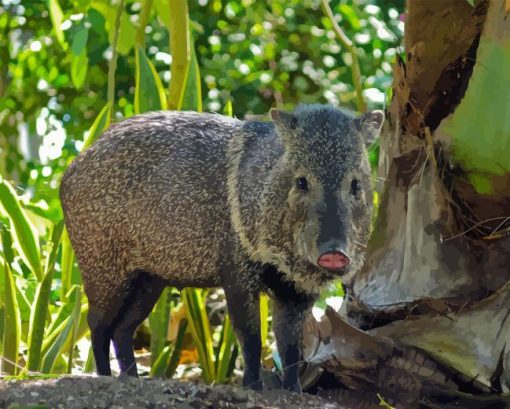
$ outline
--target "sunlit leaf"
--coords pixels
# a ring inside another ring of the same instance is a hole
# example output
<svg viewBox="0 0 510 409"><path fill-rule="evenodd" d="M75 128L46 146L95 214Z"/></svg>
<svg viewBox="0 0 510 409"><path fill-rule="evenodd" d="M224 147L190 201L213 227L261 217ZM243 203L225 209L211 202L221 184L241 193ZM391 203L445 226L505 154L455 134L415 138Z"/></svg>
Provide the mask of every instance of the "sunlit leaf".
<svg viewBox="0 0 510 409"><path fill-rule="evenodd" d="M87 148L94 143L96 139L100 136L103 131L107 129L110 123L110 107L107 103L100 112L93 123L89 130L88 135L84 141L83 149Z"/></svg>
<svg viewBox="0 0 510 409"><path fill-rule="evenodd" d="M167 105L165 93L165 90L157 73L154 67L143 51L142 49L137 49L135 54L136 62L136 76L135 95L134 106L136 114L150 111L166 109Z"/></svg>
<svg viewBox="0 0 510 409"><path fill-rule="evenodd" d="M63 47L66 45L63 31L61 27L63 22L63 13L58 1L59 0L48 0L49 12L50 16L57 39L61 46Z"/></svg>
<svg viewBox="0 0 510 409"><path fill-rule="evenodd" d="M81 53L81 54L72 56L71 69L71 78L74 85L76 89L81 89L85 81L89 62L85 48Z"/></svg>
<svg viewBox="0 0 510 409"><path fill-rule="evenodd" d="M85 49L87 44L88 34L88 29L84 26L79 29L79 31L74 35L73 42L71 48L72 53L77 56L79 56Z"/></svg>
<svg viewBox="0 0 510 409"><path fill-rule="evenodd" d="M4 328L3 339L2 364L1 362L2 371L11 375L15 375L17 371L18 354L21 334L21 320L18 306L16 293L17 291L12 273L9 265L5 262L4 267L5 280L4 313Z"/></svg>
<svg viewBox="0 0 510 409"><path fill-rule="evenodd" d="M16 238L16 242L20 249L20 254L25 263L29 266L38 279L42 278L41 269L41 258L39 249L37 232L31 223L16 194L15 190L7 181L3 180L0 175L0 214L4 213L10 220Z"/></svg>
<svg viewBox="0 0 510 409"><path fill-rule="evenodd" d="M32 308L32 314L30 318L28 341L28 348L27 369L33 371L39 371L41 362L41 349L43 341L46 321L51 292L51 285L53 280L54 266L57 257L58 249L64 224L63 221L54 226L51 237L51 250L46 260L43 279L38 284Z"/></svg>
<svg viewBox="0 0 510 409"><path fill-rule="evenodd" d="M187 81L182 100L180 104L180 109L185 110L194 110L198 112L202 112L202 100L201 83L199 66L192 41L191 56L191 61L189 67L189 71L185 81Z"/></svg>

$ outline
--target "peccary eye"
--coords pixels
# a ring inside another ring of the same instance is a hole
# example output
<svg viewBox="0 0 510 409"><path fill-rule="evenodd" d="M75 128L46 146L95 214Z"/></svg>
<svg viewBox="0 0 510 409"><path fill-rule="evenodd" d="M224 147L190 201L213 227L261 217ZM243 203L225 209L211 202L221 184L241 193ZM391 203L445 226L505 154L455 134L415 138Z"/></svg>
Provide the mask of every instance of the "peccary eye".
<svg viewBox="0 0 510 409"><path fill-rule="evenodd" d="M361 183L358 179L353 179L351 183L351 189L350 193L355 196L359 196L358 195L361 191L362 190Z"/></svg>
<svg viewBox="0 0 510 409"><path fill-rule="evenodd" d="M304 177L300 177L295 180L296 185L296 188L302 191L308 191L308 182L306 178Z"/></svg>

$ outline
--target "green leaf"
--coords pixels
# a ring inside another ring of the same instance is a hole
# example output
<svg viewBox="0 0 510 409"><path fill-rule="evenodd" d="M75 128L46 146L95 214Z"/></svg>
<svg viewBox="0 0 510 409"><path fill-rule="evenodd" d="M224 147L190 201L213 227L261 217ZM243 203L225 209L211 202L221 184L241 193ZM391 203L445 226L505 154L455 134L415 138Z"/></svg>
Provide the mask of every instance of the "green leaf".
<svg viewBox="0 0 510 409"><path fill-rule="evenodd" d="M135 55L136 63L136 80L134 106L135 112L137 114L150 111L166 109L167 105L165 94L165 90L157 73L154 67L143 51L138 48Z"/></svg>
<svg viewBox="0 0 510 409"><path fill-rule="evenodd" d="M87 136L84 141L83 149L87 148L94 143L97 138L101 135L103 131L107 129L110 124L110 107L107 103L100 112L94 121L89 131Z"/></svg>
<svg viewBox="0 0 510 409"><path fill-rule="evenodd" d="M62 350L66 340L69 336L73 327L73 322L70 316L66 321L66 324L63 329L55 340L51 345L43 359L42 367L41 369L43 373L51 373L52 369L56 362Z"/></svg>
<svg viewBox="0 0 510 409"><path fill-rule="evenodd" d="M182 292L183 301L186 311L188 319L188 325L198 351L199 358L205 381L209 383L213 382L216 378L214 359L213 342L210 329L210 325L205 306L202 290L191 288L185 288Z"/></svg>
<svg viewBox="0 0 510 409"><path fill-rule="evenodd" d="M79 56L86 48L88 36L88 29L84 26L79 29L79 31L74 35L73 42L71 48L72 53L77 56Z"/></svg>
<svg viewBox="0 0 510 409"><path fill-rule="evenodd" d="M510 88L510 34L506 28L503 15L497 16L491 24L485 26L479 44L476 57L476 62L465 95L453 114L443 120L436 133L451 143L454 162L462 167L468 174L468 178L479 194L491 194L495 189L498 176L510 175L510 93L506 91ZM496 191L507 189L503 181Z"/></svg>
<svg viewBox="0 0 510 409"><path fill-rule="evenodd" d="M136 27L130 20L130 15L127 13L123 13L120 22L120 28L117 47L118 52L123 55L127 55L131 50L135 43L136 37ZM110 45L112 45L115 31L115 23L117 11L116 6L112 5L110 1L102 0L94 0L92 4L92 8L101 13L106 20L106 28L108 33Z"/></svg>
<svg viewBox="0 0 510 409"><path fill-rule="evenodd" d="M268 329L269 311L269 297L263 293L260 297L260 305L259 309L260 309L261 332L261 339L263 348L267 344L268 334L269 327Z"/></svg>
<svg viewBox="0 0 510 409"><path fill-rule="evenodd" d="M81 89L85 81L89 62L87 55L86 48L78 55L72 55L71 70L71 77L73 84L76 89Z"/></svg>
<svg viewBox="0 0 510 409"><path fill-rule="evenodd" d="M81 315L81 288L79 285L75 285L71 291L71 295L69 298L69 302L74 305L73 310L71 317L71 320L73 328L69 341L69 345L65 345L68 352L68 360L67 373L71 373L72 369L73 359L75 346L79 336L80 323Z"/></svg>
<svg viewBox="0 0 510 409"><path fill-rule="evenodd" d="M13 187L7 181L3 180L0 175L0 214L4 213L9 219L15 234L16 243L20 250L20 255L23 260L30 268L39 281L42 277L41 270L41 259L37 232L30 221L18 198Z"/></svg>
<svg viewBox="0 0 510 409"><path fill-rule="evenodd" d="M5 282L5 292L4 301L5 305L4 318L3 348L2 355L2 371L10 375L15 375L17 371L17 366L19 349L21 334L21 320L17 301L15 281L9 265L5 262L4 266Z"/></svg>
<svg viewBox="0 0 510 409"><path fill-rule="evenodd" d="M30 318L28 341L28 351L27 366L29 371L39 371L41 360L41 348L43 343L44 333L48 309L50 303L51 287L54 270L54 266L57 256L61 236L64 225L63 221L60 222L54 226L51 237L51 250L46 260L44 275L43 280L38 284L32 308L32 314Z"/></svg>
<svg viewBox="0 0 510 409"><path fill-rule="evenodd" d="M174 374L179 362L181 355L183 344L185 334L188 327L188 319L182 319L179 324L178 333L177 331L177 336L174 342L174 347L166 371L166 377L171 378Z"/></svg>
<svg viewBox="0 0 510 409"><path fill-rule="evenodd" d="M466 0L473 8L474 6L474 1L476 0Z"/></svg>
<svg viewBox="0 0 510 409"><path fill-rule="evenodd" d="M171 287L166 287L163 292L150 315L149 316L149 322L151 334L150 345L152 362L154 366L157 359L167 344L167 334L170 317L171 303ZM161 368L160 375L164 373L166 365Z"/></svg>
<svg viewBox="0 0 510 409"><path fill-rule="evenodd" d="M69 238L68 233L65 227L62 236L61 266L61 289L62 299L66 299L66 295L71 288L72 280L73 269L74 259L74 252Z"/></svg>
<svg viewBox="0 0 510 409"><path fill-rule="evenodd" d="M230 320L229 314L227 314L224 321L219 352L216 363L217 365L216 381L219 383L224 383L228 380L229 370L232 364L232 359L234 359L237 354L235 350L237 348L236 339Z"/></svg>
<svg viewBox="0 0 510 409"><path fill-rule="evenodd" d="M65 50L66 44L63 31L61 27L63 22L63 13L58 1L59 0L48 0L49 12L50 16L57 39L59 43Z"/></svg>
<svg viewBox="0 0 510 409"><path fill-rule="evenodd" d="M187 78L190 70L189 67L192 61L191 46L190 23L187 0L173 0L172 5L169 22L167 26L170 38L170 51L172 56L171 75L168 104L170 109L181 109L185 92L185 89L188 84Z"/></svg>
<svg viewBox="0 0 510 409"><path fill-rule="evenodd" d="M199 66L194 48L193 42L192 41L191 56L191 61L189 65L189 70L188 74L186 78L186 85L182 101L180 104L180 109L185 110L193 110L198 112L202 112L202 100L201 83Z"/></svg>
<svg viewBox="0 0 510 409"><path fill-rule="evenodd" d="M154 2L154 6L156 10L156 13L158 17L165 26L168 27L170 26L170 4L168 0L155 0Z"/></svg>

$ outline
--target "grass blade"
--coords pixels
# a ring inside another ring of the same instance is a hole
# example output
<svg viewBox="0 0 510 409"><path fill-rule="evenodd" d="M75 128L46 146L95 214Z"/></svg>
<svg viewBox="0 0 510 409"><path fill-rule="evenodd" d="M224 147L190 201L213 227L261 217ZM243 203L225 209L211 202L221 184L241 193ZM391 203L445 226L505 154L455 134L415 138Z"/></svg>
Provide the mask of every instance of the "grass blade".
<svg viewBox="0 0 510 409"><path fill-rule="evenodd" d="M44 332L48 309L50 301L51 290L51 286L53 278L54 268L62 232L64 225L63 221L60 222L54 226L51 237L51 250L46 261L44 277L37 287L30 319L28 341L28 351L27 366L29 371L39 371L41 360L41 349L44 336Z"/></svg>
<svg viewBox="0 0 510 409"><path fill-rule="evenodd" d="M168 103L169 109L180 109L183 100L189 72L189 66L192 60L191 47L191 38L189 26L190 21L189 16L187 0L170 0L168 5L170 12L170 19L168 27L170 42L170 51L172 56L171 73L171 78L169 86L169 98Z"/></svg>
<svg viewBox="0 0 510 409"><path fill-rule="evenodd" d="M216 381L219 383L224 383L227 381L229 374L229 370L231 366L232 357L237 355L236 353L234 354L236 347L237 349L236 338L228 314L227 314L224 321L222 334L221 341L221 345L217 359L217 368Z"/></svg>
<svg viewBox="0 0 510 409"><path fill-rule="evenodd" d="M71 374L74 353L74 349L79 336L80 325L81 315L81 286L77 285L73 287L71 296L69 299L73 306L73 311L71 317L73 331L72 329L70 339L70 344L68 347L66 344L66 350L69 350L68 357L67 373Z"/></svg>
<svg viewBox="0 0 510 409"><path fill-rule="evenodd" d="M21 335L21 319L18 306L16 292L17 290L15 285L14 278L9 265L5 262L4 266L5 282L5 294L4 301L5 305L4 320L3 347L3 352L1 357L2 363L2 371L10 375L16 375L17 369L18 354Z"/></svg>
<svg viewBox="0 0 510 409"><path fill-rule="evenodd" d="M89 131L87 136L84 141L83 149L90 147L101 134L105 130L109 127L110 123L110 113L111 109L110 104L106 104L100 112L94 121Z"/></svg>
<svg viewBox="0 0 510 409"><path fill-rule="evenodd" d="M151 335L150 346L151 351L152 367L156 364L157 359L165 348L167 343L167 335L171 306L171 299L170 297L172 289L168 287L164 289L162 294L155 306L149 317L149 322ZM164 372L166 365L160 370Z"/></svg>
<svg viewBox="0 0 510 409"><path fill-rule="evenodd" d="M205 308L205 304L200 289L187 288L182 291L183 300L188 318L188 324L198 350L199 358L203 372L205 381L209 383L213 382L216 378L214 360L213 341L212 339L209 320Z"/></svg>
<svg viewBox="0 0 510 409"><path fill-rule="evenodd" d="M188 326L188 319L182 319L179 324L179 326L176 339L175 338L173 351L168 364L166 371L166 378L172 378L178 365L180 359L183 346L184 337L186 333Z"/></svg>
<svg viewBox="0 0 510 409"><path fill-rule="evenodd" d="M135 114L157 110L163 110L167 109L167 103L164 89L160 78L153 65L147 57L142 49L137 48L135 53L136 67L136 79L134 105Z"/></svg>
<svg viewBox="0 0 510 409"><path fill-rule="evenodd" d="M66 228L64 228L62 235L61 267L61 296L64 301L70 289L72 284L72 280L74 259L74 252L69 238L68 233Z"/></svg>
<svg viewBox="0 0 510 409"><path fill-rule="evenodd" d="M39 242L37 233L24 209L21 205L20 201L13 187L6 181L0 177L0 209L9 219L15 234L16 242L19 246L20 250L20 255L23 260L40 281L42 277L41 268L41 257L38 242Z"/></svg>

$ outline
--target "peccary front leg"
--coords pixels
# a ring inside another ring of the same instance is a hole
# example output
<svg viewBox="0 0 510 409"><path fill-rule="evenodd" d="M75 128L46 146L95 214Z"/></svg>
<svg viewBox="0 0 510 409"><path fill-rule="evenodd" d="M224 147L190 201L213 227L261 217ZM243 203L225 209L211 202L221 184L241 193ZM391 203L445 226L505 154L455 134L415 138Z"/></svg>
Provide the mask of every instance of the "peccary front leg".
<svg viewBox="0 0 510 409"><path fill-rule="evenodd" d="M262 384L260 376L261 347L260 324L259 291L253 291L247 292L246 288L237 288L232 285L225 285L224 289L227 302L228 311L233 325L234 330L241 346L245 365L243 379L243 386L249 387L255 390L262 390Z"/></svg>
<svg viewBox="0 0 510 409"><path fill-rule="evenodd" d="M300 393L301 389L299 382L299 364L302 358L301 346L303 325L306 313L310 311L313 304L313 299L304 297L296 300L289 297L279 297L277 296L273 298L273 327L283 368L283 388Z"/></svg>

